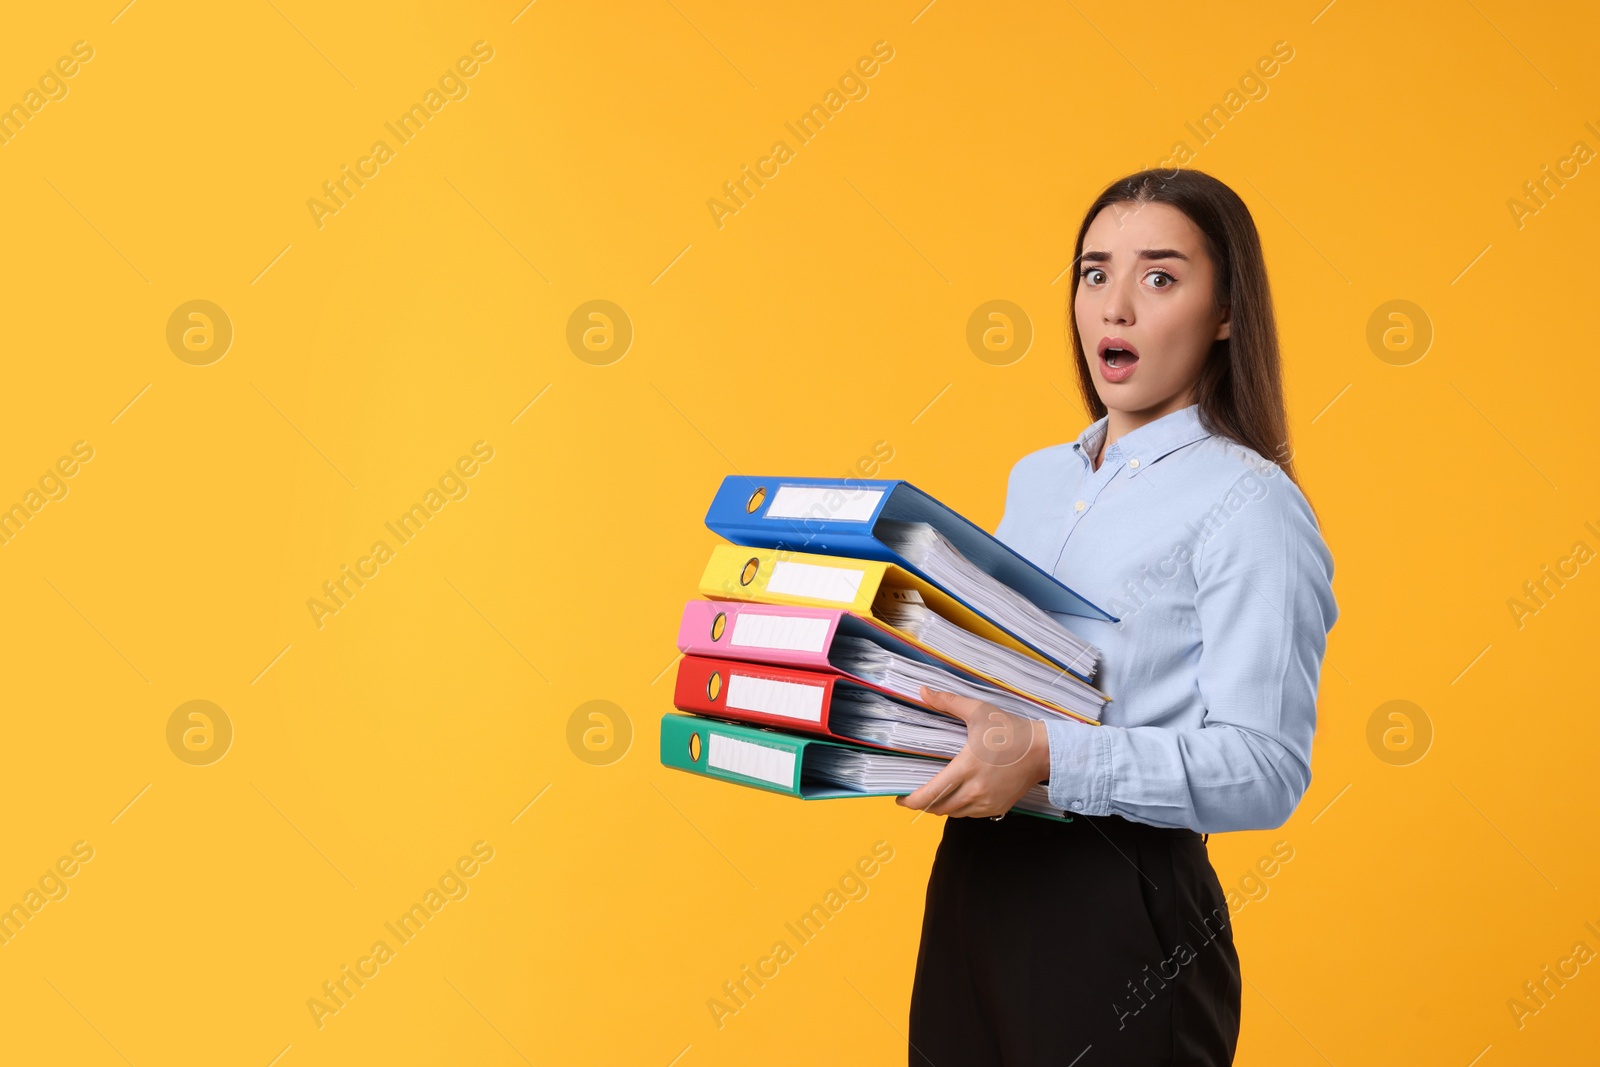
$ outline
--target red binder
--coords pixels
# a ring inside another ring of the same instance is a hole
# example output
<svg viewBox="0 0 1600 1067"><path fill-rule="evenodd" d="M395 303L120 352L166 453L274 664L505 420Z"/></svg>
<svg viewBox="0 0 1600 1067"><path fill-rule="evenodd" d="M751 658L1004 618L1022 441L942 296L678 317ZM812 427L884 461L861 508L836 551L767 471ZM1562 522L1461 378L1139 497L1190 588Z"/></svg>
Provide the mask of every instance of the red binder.
<svg viewBox="0 0 1600 1067"><path fill-rule="evenodd" d="M898 703L944 714L922 703L907 700L879 686L836 674L686 654L679 662L673 700L677 709L715 718L823 737L831 740L883 750L930 754L916 749L896 749L832 732L828 723L834 692L848 688L874 691ZM961 721L946 715L957 725Z"/></svg>

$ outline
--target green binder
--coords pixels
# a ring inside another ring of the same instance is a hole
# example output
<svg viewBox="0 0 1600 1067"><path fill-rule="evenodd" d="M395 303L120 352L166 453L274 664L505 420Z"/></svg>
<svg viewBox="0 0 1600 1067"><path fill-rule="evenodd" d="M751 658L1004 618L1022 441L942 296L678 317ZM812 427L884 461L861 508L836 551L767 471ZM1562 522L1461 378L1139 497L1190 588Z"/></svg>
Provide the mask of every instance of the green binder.
<svg viewBox="0 0 1600 1067"><path fill-rule="evenodd" d="M663 766L806 800L875 796L905 796L906 792L862 791L820 780L807 772L807 753L825 747L850 750L937 765L948 761L887 751L697 716L668 713L663 715L660 732L660 760ZM1058 809L1031 805L1017 806L1011 810L1061 822L1073 822L1073 816Z"/></svg>

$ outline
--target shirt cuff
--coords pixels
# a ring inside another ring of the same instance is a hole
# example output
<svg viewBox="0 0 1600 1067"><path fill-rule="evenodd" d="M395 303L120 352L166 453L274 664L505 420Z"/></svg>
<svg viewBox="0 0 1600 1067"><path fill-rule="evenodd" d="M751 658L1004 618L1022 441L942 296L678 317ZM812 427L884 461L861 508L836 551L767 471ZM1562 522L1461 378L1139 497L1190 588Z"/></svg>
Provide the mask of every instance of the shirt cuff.
<svg viewBox="0 0 1600 1067"><path fill-rule="evenodd" d="M1112 727L1097 727L1073 721L1047 721L1050 773L1048 792L1052 805L1065 810L1093 816L1111 814Z"/></svg>

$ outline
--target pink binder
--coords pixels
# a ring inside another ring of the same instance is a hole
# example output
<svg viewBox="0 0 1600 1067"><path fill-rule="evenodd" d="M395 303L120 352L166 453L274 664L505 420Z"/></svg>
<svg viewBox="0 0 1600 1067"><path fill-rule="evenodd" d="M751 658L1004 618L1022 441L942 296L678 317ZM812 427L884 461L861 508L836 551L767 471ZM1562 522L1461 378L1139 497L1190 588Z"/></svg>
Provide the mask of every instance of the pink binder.
<svg viewBox="0 0 1600 1067"><path fill-rule="evenodd" d="M677 644L684 653L817 671L844 677L863 686L885 692L884 688L834 665L828 653L837 635L867 638L900 655L948 670L969 682L1007 690L1034 703L1077 720L1097 725L1096 721L1029 692L974 671L923 646L882 623L846 610L719 600L689 599L684 608ZM924 707L923 702L895 694L896 698Z"/></svg>

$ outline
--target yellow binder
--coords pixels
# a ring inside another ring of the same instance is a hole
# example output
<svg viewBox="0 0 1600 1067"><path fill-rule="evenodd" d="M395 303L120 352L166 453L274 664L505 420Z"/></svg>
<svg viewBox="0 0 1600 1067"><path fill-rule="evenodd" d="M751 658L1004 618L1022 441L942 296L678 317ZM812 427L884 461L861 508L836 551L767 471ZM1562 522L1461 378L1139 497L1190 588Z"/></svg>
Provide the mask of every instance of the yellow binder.
<svg viewBox="0 0 1600 1067"><path fill-rule="evenodd" d="M698 586L701 595L715 599L814 607L842 608L894 633L897 637L942 660L949 660L914 637L877 615L874 604L881 590L915 590L931 610L970 632L1066 673L1066 666L1047 657L928 582L897 565L880 561L733 545L716 545ZM1091 721L962 664L956 664L968 671L1080 720Z"/></svg>

